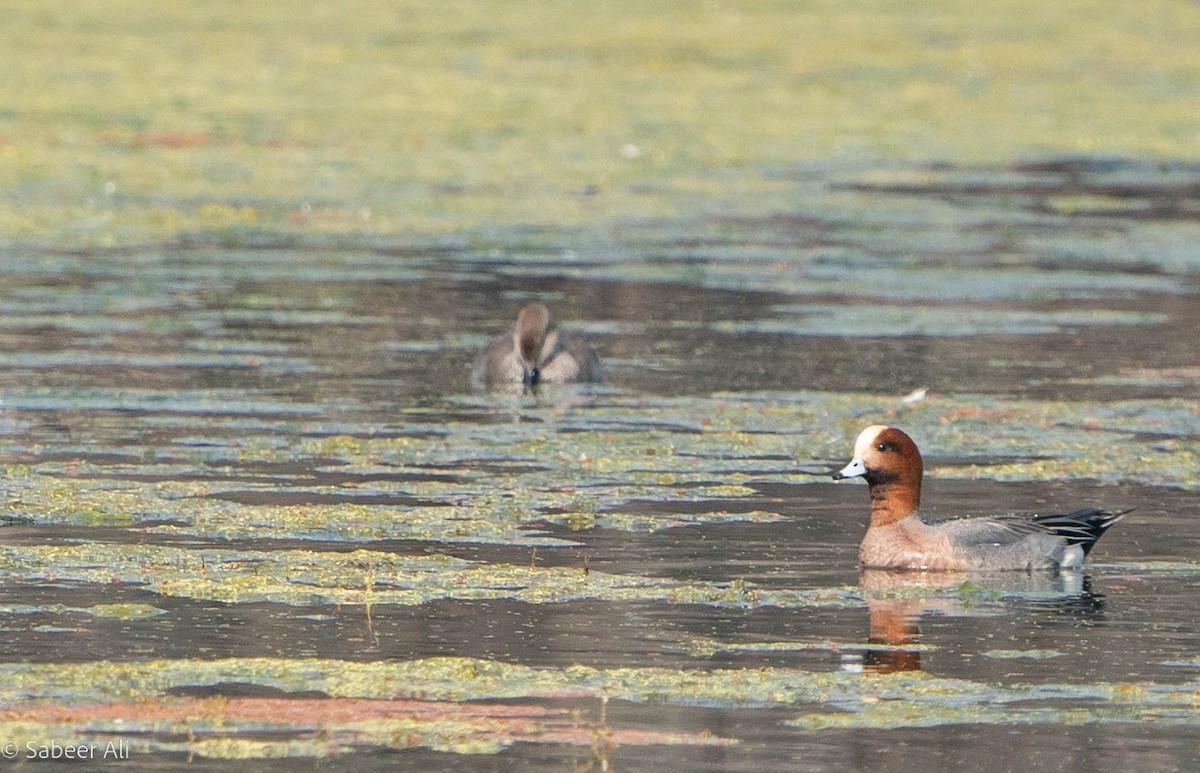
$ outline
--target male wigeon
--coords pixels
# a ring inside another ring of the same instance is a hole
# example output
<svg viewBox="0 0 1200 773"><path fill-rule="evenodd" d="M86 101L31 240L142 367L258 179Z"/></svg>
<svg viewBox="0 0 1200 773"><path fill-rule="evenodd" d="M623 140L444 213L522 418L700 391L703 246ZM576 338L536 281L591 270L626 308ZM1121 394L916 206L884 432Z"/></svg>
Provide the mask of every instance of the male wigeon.
<svg viewBox="0 0 1200 773"><path fill-rule="evenodd" d="M590 342L579 336L560 331L552 324L548 310L542 303L532 302L522 307L518 313L515 326L511 331L497 335L477 357L472 370L472 380L477 383L492 386L507 384L522 384L528 387L534 387L541 383L562 383L599 381L601 376L600 360Z"/></svg>
<svg viewBox="0 0 1200 773"><path fill-rule="evenodd" d="M1071 569L1080 567L1084 558L1103 533L1126 514L1087 508L1066 514L1010 515L927 522L917 515L923 471L922 457L914 441L902 430L876 424L863 430L856 440L852 462L833 475L835 480L862 476L868 482L872 518L859 550L859 561L864 567L960 571L971 570L1014 570Z"/></svg>

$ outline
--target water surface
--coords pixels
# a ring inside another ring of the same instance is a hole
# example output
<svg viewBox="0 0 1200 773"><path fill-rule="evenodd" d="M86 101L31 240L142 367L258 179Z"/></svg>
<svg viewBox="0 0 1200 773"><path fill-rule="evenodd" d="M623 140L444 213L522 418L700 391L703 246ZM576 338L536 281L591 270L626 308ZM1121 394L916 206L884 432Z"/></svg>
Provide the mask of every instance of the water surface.
<svg viewBox="0 0 1200 773"><path fill-rule="evenodd" d="M974 767L1189 768L1197 762L1196 470L1200 450L1194 233L1175 215L1191 205L1195 170L1069 164L1007 170L913 170L914 183L829 180L804 207L767 218L629 220L602 244L568 230L498 229L489 245L389 245L359 250L190 248L74 254L11 251L4 256L0 312L0 451L7 497L0 562L0 638L5 738L130 742L129 768L210 767L245 758L249 769L328 764L384 769L466 765L474 769L882 769L969 763ZM863 486L829 481L862 426L880 421L905 426L928 456L924 511L932 517L1085 507L1138 508L1100 543L1082 576L939 577L859 573L854 562L867 511ZM530 297L543 299L564 324L593 336L609 367L605 385L543 389L536 395L475 393L467 382L471 357ZM865 197L852 213L833 214L845 196Z"/></svg>

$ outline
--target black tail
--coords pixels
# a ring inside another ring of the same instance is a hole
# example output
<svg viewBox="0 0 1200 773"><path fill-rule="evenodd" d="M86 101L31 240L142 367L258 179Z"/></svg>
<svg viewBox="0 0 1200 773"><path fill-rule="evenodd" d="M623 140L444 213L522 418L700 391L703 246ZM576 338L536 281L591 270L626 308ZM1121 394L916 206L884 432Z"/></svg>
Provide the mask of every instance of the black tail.
<svg viewBox="0 0 1200 773"><path fill-rule="evenodd" d="M1079 545L1086 555L1108 528L1120 520L1133 509L1115 513L1097 508L1088 508L1065 514L1055 514L1037 515L1032 518L1035 523L1061 537L1070 545Z"/></svg>

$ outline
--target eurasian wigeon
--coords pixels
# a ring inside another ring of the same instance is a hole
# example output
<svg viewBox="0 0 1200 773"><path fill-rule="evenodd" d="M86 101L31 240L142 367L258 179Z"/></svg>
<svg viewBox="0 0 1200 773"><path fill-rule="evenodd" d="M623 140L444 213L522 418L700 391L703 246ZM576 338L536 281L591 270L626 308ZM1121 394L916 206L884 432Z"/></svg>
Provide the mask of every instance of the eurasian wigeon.
<svg viewBox="0 0 1200 773"><path fill-rule="evenodd" d="M521 307L512 331L497 335L477 357L472 370L472 381L488 386L515 384L533 387L541 383L560 383L600 381L601 367L599 358L590 342L579 336L560 331L552 324L547 308L541 302L533 302Z"/></svg>
<svg viewBox="0 0 1200 773"><path fill-rule="evenodd" d="M857 438L852 461L833 476L835 480L858 477L867 479L871 504L871 521L859 549L859 561L864 567L961 571L1071 569L1080 567L1086 555L1104 532L1126 514L1086 508L1066 514L1028 515L1009 515L926 522L917 514L924 466L917 445L905 432L893 427L874 425L864 429Z"/></svg>

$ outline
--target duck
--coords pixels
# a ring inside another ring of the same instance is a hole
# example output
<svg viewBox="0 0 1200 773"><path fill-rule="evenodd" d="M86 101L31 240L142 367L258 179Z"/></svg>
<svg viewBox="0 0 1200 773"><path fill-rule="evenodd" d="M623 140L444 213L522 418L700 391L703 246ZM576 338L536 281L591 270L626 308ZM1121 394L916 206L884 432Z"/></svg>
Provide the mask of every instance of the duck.
<svg viewBox="0 0 1200 773"><path fill-rule="evenodd" d="M923 472L922 456L916 444L907 433L893 426L874 425L866 427L856 439L852 460L833 475L834 481L862 477L868 482L871 511L870 523L859 549L859 563L866 568L942 571L1043 570L1077 570L1100 537L1130 511L1114 512L1098 508L1087 508L1064 514L1006 515L925 521L918 513Z"/></svg>
<svg viewBox="0 0 1200 773"><path fill-rule="evenodd" d="M601 380L601 363L593 345L584 337L561 331L553 324L547 307L539 302L530 302L518 311L515 324L510 331L496 335L476 358L472 371L472 382L490 387L518 384L531 389L545 383L597 382Z"/></svg>

